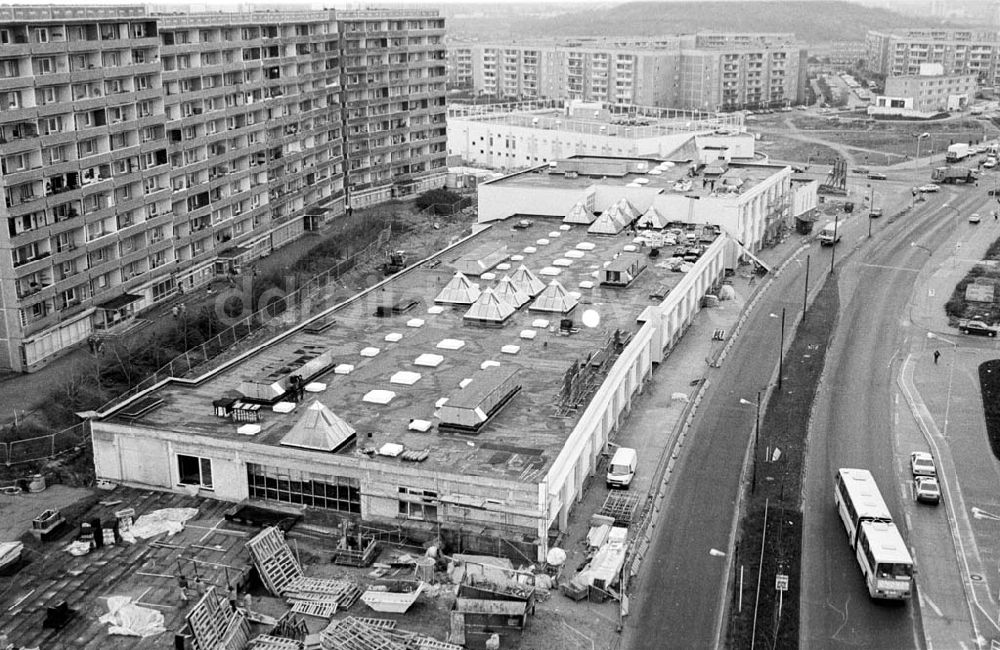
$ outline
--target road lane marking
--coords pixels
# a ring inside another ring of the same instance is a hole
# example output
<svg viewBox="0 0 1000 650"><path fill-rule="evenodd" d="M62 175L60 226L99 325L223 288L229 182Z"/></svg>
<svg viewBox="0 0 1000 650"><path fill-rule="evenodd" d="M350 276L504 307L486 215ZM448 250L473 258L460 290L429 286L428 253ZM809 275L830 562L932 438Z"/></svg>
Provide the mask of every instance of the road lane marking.
<svg viewBox="0 0 1000 650"><path fill-rule="evenodd" d="M921 593L920 596L921 605L925 604L931 608L938 617L942 617L942 611L931 599L927 594Z"/></svg>

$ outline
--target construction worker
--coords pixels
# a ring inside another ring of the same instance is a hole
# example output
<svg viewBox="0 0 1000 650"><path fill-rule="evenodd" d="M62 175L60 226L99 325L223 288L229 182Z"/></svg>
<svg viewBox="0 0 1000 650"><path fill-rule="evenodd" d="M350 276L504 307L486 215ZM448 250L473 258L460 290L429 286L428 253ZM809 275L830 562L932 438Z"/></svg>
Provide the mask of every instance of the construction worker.
<svg viewBox="0 0 1000 650"><path fill-rule="evenodd" d="M178 585L180 597L183 602L189 602L189 586L187 578L182 574L178 574Z"/></svg>

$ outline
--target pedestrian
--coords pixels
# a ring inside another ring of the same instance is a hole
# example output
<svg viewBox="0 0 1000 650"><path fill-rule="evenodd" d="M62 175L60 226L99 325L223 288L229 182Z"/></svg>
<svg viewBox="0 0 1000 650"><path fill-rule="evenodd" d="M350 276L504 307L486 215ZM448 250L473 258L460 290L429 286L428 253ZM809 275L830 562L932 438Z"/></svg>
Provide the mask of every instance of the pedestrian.
<svg viewBox="0 0 1000 650"><path fill-rule="evenodd" d="M936 349L933 354L934 362L936 364L938 364L938 361L940 356L940 352Z"/></svg>
<svg viewBox="0 0 1000 650"><path fill-rule="evenodd" d="M182 574L178 574L178 585L179 589L180 597L183 602L189 602L189 596L188 589L189 587L187 578Z"/></svg>
<svg viewBox="0 0 1000 650"><path fill-rule="evenodd" d="M171 309L172 314L174 319L178 318L179 312L179 307L175 304Z"/></svg>
<svg viewBox="0 0 1000 650"><path fill-rule="evenodd" d="M237 588L236 588L235 584L228 584L228 599L232 609L235 611L237 606L238 598Z"/></svg>

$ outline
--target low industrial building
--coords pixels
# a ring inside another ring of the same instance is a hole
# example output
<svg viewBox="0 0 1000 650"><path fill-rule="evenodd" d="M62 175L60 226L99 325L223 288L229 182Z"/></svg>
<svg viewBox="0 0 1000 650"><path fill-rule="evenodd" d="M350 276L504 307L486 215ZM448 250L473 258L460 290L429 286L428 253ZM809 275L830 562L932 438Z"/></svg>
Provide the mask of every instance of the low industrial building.
<svg viewBox="0 0 1000 650"><path fill-rule="evenodd" d="M755 159L754 136L746 132L743 113L709 115L693 112L667 111L652 107L617 107L604 104L572 101L555 107L537 108L532 105L506 105L450 106L448 118L448 154L465 164L499 170L520 170L571 156L605 156L622 158L644 156L664 158L694 147L700 151L724 149L723 157L751 163ZM714 159L720 154L708 153Z"/></svg>
<svg viewBox="0 0 1000 650"><path fill-rule="evenodd" d="M721 285L727 272L754 249L767 223L766 206L789 190L788 168L760 167L723 175L716 184L734 184L725 201L741 207L726 212L706 186L688 199L714 208L679 210L664 183L635 184L636 178L656 179L662 160L573 159L482 185L478 232L312 319L337 322L330 328L312 328L307 321L198 378L170 378L99 415L91 422L96 474L102 481L212 496L221 500L290 504L309 512L321 511L428 538L437 537L458 551L498 551L544 558L551 540L568 527L569 514L644 385L701 308L703 297ZM661 232L636 240L635 222L657 200L670 220ZM593 182L580 177L597 168L609 177L592 190L595 201L578 221L563 215ZM609 207L633 220L616 233L595 232L593 210ZM663 244L652 257L649 242L659 239L684 243L685 264L677 266L681 250ZM419 305L400 314L385 304Z"/></svg>

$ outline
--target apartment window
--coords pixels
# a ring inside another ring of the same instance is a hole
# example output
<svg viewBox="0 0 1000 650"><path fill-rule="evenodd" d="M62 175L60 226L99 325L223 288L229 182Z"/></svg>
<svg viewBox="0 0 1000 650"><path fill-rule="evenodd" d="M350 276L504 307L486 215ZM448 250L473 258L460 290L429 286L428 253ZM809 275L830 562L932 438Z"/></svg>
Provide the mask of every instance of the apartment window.
<svg viewBox="0 0 1000 650"><path fill-rule="evenodd" d="M94 155L98 152L97 141L96 139L88 139L78 143L78 157L81 158Z"/></svg>
<svg viewBox="0 0 1000 650"><path fill-rule="evenodd" d="M137 104L137 116L140 118L148 117L152 115L152 103L149 101L142 101Z"/></svg>
<svg viewBox="0 0 1000 650"><path fill-rule="evenodd" d="M157 302L173 294L174 290L174 280L170 278L162 282L152 285L153 302Z"/></svg>
<svg viewBox="0 0 1000 650"><path fill-rule="evenodd" d="M134 83L136 91L145 90L149 88L149 76L138 76L134 78Z"/></svg>
<svg viewBox="0 0 1000 650"><path fill-rule="evenodd" d="M102 55L102 63L103 67L119 67L121 64L121 54L118 52L104 52Z"/></svg>
<svg viewBox="0 0 1000 650"><path fill-rule="evenodd" d="M118 123L124 121L125 117L125 112L121 106L114 106L109 108L108 109L108 118L111 123Z"/></svg>
<svg viewBox="0 0 1000 650"><path fill-rule="evenodd" d="M46 28L37 28L32 30L32 38L33 42L38 43L48 43L50 38L49 30Z"/></svg>
<svg viewBox="0 0 1000 650"><path fill-rule="evenodd" d="M48 56L44 58L35 59L37 74L49 74L55 71L55 67L54 60Z"/></svg>
<svg viewBox="0 0 1000 650"><path fill-rule="evenodd" d="M209 489L213 489L212 467L212 459L178 454L177 461L179 484L184 485L194 485Z"/></svg>
<svg viewBox="0 0 1000 650"><path fill-rule="evenodd" d="M105 89L107 94L118 94L123 92L123 85L121 79L114 79L112 80L108 80L105 85Z"/></svg>
<svg viewBox="0 0 1000 650"><path fill-rule="evenodd" d="M158 190L157 178L147 178L143 180L144 193L148 194Z"/></svg>
<svg viewBox="0 0 1000 650"><path fill-rule="evenodd" d="M436 521L438 497L437 492L405 487L398 487L399 494L398 509L399 515L404 518L426 521Z"/></svg>
<svg viewBox="0 0 1000 650"><path fill-rule="evenodd" d="M247 463L247 480L250 497L273 501L359 514L361 510L360 505L360 485L358 479L318 474L292 469L277 468L253 463Z"/></svg>
<svg viewBox="0 0 1000 650"><path fill-rule="evenodd" d="M19 76L19 66L17 60L11 59L0 60L0 78L7 78Z"/></svg>
<svg viewBox="0 0 1000 650"><path fill-rule="evenodd" d="M20 91L7 91L9 92L0 93L0 110L15 110L21 107L21 96Z"/></svg>

